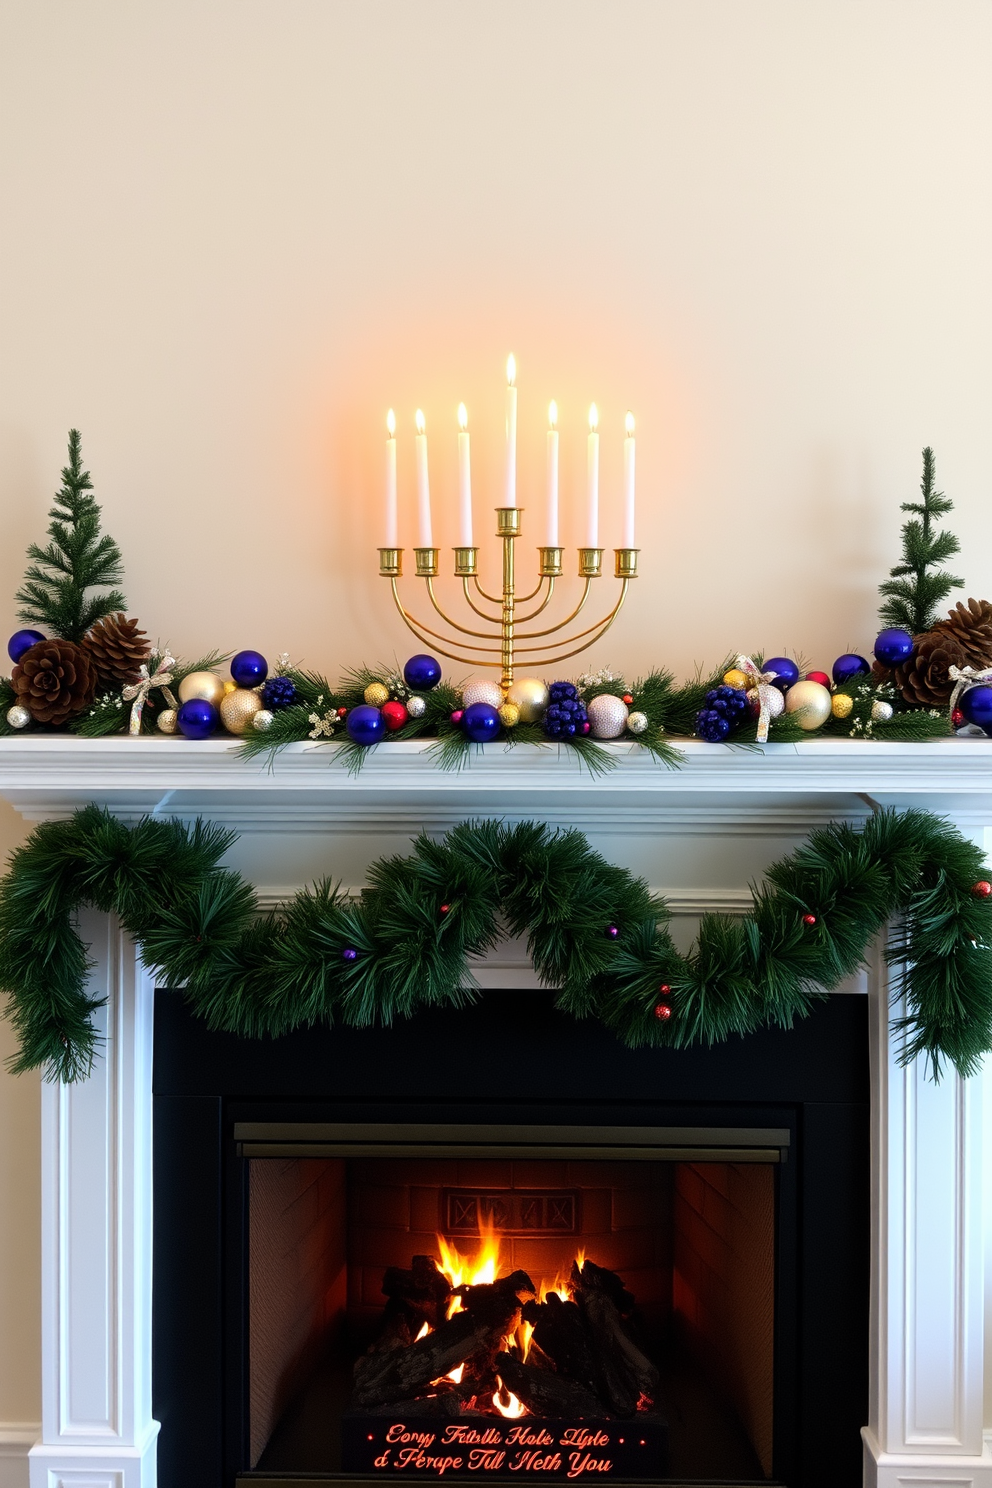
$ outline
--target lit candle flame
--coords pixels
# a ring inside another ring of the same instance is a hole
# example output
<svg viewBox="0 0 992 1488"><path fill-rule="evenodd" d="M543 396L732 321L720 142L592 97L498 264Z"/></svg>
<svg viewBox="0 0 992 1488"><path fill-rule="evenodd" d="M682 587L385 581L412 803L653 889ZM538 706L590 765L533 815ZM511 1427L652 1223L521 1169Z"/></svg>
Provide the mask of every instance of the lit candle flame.
<svg viewBox="0 0 992 1488"><path fill-rule="evenodd" d="M415 416L415 422L418 433L422 434L425 432L426 424L424 415L421 409L417 409Z"/></svg>
<svg viewBox="0 0 992 1488"><path fill-rule="evenodd" d="M635 421L632 413L628 411L625 418L625 428L627 436L632 436L635 428Z"/></svg>
<svg viewBox="0 0 992 1488"><path fill-rule="evenodd" d="M556 427L558 414L558 410L556 401L552 400L549 405L548 418L549 416L549 424L552 430Z"/></svg>
<svg viewBox="0 0 992 1488"><path fill-rule="evenodd" d="M390 438L395 437L396 423L395 413L393 409L389 409L387 415L386 421L387 425L387 431Z"/></svg>
<svg viewBox="0 0 992 1488"><path fill-rule="evenodd" d="M459 428L463 431L467 429L468 421L468 415L465 403L460 403L458 409L458 418Z"/></svg>
<svg viewBox="0 0 992 1488"><path fill-rule="evenodd" d="M589 427L591 431L595 432L598 427L598 418L599 418L597 406L593 403L590 407L588 417Z"/></svg>
<svg viewBox="0 0 992 1488"><path fill-rule="evenodd" d="M516 368L515 356L511 353L507 358L506 369L506 373L508 386L513 386L515 382Z"/></svg>

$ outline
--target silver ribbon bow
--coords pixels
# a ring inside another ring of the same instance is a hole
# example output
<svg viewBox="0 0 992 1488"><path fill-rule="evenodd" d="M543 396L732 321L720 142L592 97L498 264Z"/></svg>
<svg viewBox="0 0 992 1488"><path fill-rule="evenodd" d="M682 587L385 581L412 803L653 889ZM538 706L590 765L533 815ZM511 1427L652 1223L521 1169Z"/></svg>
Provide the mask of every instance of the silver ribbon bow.
<svg viewBox="0 0 992 1488"><path fill-rule="evenodd" d="M757 694L759 710L756 739L759 743L767 742L771 715L770 710L770 700L773 690L772 683L779 674L774 671L762 672L752 659L740 654L736 660L736 667L746 675L751 685L749 690L754 690Z"/></svg>
<svg viewBox="0 0 992 1488"><path fill-rule="evenodd" d="M951 665L948 669L948 675L955 684L949 703L949 711L952 715L957 706L960 695L978 683L992 681L992 667L981 670L977 670L969 665L961 668Z"/></svg>
<svg viewBox="0 0 992 1488"><path fill-rule="evenodd" d="M143 663L139 668L141 680L134 684L125 685L122 690L122 700L132 703L129 724L129 734L135 736L140 733L142 712L150 691L157 687L161 689L170 708L176 709L178 704L169 687L173 679L172 669L175 665L175 659L167 653L157 663L155 674L150 675L147 665Z"/></svg>

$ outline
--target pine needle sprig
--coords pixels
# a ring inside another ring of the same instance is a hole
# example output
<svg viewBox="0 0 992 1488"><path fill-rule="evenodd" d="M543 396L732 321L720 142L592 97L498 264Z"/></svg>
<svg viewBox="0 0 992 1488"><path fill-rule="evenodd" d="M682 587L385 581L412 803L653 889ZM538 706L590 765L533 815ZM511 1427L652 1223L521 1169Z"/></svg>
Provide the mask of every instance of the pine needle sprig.
<svg viewBox="0 0 992 1488"><path fill-rule="evenodd" d="M953 502L935 488L935 459L933 450L929 446L923 450L923 469L920 501L902 503L901 510L913 514L902 528L903 558L890 571L890 577L878 587L883 601L878 611L881 625L903 628L915 636L932 629L945 600L953 589L962 587L964 581L937 567L959 552L961 546L953 533L934 531L935 523L953 508Z"/></svg>
<svg viewBox="0 0 992 1488"><path fill-rule="evenodd" d="M27 623L44 625L53 635L78 643L99 619L126 608L126 598L116 586L123 578L123 558L115 541L101 530L101 511L93 495L90 474L82 468L80 433L74 429L69 432L69 461L62 471L62 484L51 507L47 546L31 545L28 550L29 565L17 595L18 617ZM89 593L95 589L108 590L101 594Z"/></svg>

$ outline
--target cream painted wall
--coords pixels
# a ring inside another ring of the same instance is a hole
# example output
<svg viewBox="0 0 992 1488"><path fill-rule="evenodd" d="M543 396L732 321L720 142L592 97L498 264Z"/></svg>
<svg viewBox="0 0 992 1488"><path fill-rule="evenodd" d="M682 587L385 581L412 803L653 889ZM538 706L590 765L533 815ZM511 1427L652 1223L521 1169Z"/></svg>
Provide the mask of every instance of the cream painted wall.
<svg viewBox="0 0 992 1488"><path fill-rule="evenodd" d="M567 543L577 542L585 407L595 397L603 414L604 543L616 543L622 415L637 413L643 581L597 659L636 670L665 661L681 672L739 647L796 648L821 666L844 648L871 644L877 584L898 551L898 502L914 494L923 443L935 445L970 592L990 595L990 162L992 11L984 0L509 0L496 4L447 0L4 0L0 7L0 231L0 625L10 628L25 543L41 535L70 424L79 425L108 526L124 547L132 611L182 652L253 645L330 669L409 653L375 576L384 409L394 404L402 426L401 479L411 509L413 409L424 406L431 435L438 542L453 543L454 406L469 404L479 508L496 503L504 357L512 347L520 362L521 494L536 543L546 401L560 402ZM36 1081L0 1079L0 1421L37 1419ZM11 846L20 828L8 811L0 835Z"/></svg>

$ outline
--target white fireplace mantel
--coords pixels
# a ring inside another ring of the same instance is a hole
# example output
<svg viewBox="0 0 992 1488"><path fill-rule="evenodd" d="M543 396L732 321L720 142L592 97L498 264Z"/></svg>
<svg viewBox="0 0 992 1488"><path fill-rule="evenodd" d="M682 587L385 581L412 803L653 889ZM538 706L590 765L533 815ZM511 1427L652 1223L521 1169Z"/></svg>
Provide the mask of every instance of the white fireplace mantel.
<svg viewBox="0 0 992 1488"><path fill-rule="evenodd" d="M581 828L607 857L642 874L686 916L747 903L747 885L814 826L828 820L861 819L878 806L923 806L946 815L983 846L992 827L992 748L982 740L950 740L918 746L821 740L749 750L691 743L682 770L668 771L638 750L614 745L618 769L591 780L564 751L491 747L458 774L438 771L419 744L391 744L375 752L358 778L347 776L324 745L292 745L274 764L244 762L226 740L28 738L0 740L0 792L28 821L56 820L93 801L131 822L145 815L209 818L241 833L228 856L272 903L320 873L358 887L370 862L385 851L405 851L410 835L481 816L530 817ZM150 1387L152 985L130 943L108 918L86 911L80 925L92 948L94 986L104 995L105 1049L90 1080L78 1086L45 1085L43 1096L43 1430L30 1455L32 1488L154 1488L156 1433ZM890 1034L890 976L878 947L868 967L867 991L873 1002L873 1245L870 1414L864 1431L866 1484L992 1488L992 1458L983 1434L984 1279L981 1079L928 1082L920 1064L899 1068ZM496 971L505 986L516 968L511 954Z"/></svg>

